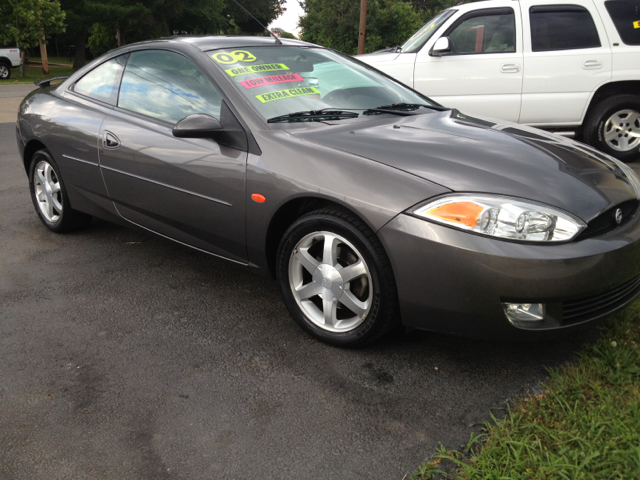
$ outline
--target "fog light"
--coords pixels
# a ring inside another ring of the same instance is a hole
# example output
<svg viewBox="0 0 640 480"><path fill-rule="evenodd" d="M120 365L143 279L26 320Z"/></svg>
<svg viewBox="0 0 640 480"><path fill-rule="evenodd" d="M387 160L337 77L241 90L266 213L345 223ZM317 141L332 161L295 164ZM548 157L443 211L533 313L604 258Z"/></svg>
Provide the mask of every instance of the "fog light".
<svg viewBox="0 0 640 480"><path fill-rule="evenodd" d="M511 323L517 326L532 325L533 323L543 321L545 316L545 304L537 303L532 304L526 303L503 303L504 310L507 317Z"/></svg>

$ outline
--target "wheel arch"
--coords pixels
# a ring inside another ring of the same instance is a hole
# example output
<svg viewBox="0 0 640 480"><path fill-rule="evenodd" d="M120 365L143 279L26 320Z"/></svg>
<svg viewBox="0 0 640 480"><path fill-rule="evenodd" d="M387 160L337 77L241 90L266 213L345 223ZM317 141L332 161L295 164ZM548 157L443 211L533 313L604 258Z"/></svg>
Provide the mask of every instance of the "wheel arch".
<svg viewBox="0 0 640 480"><path fill-rule="evenodd" d="M29 141L26 145L24 150L23 159L23 163L25 170L28 174L30 163L31 165L31 160L34 154L38 151L42 149L46 149L46 147L43 143L38 140L33 139Z"/></svg>
<svg viewBox="0 0 640 480"><path fill-rule="evenodd" d="M280 206L271 219L267 231L265 249L265 254L270 275L275 278L276 262L278 247L283 236L286 231L297 219L306 214L322 208L336 208L348 212L361 220L371 228L371 226L367 220L348 207L332 200L320 197L305 196L292 199Z"/></svg>
<svg viewBox="0 0 640 480"><path fill-rule="evenodd" d="M0 56L0 64L7 64L10 68L12 67L12 63L10 59L6 57Z"/></svg>
<svg viewBox="0 0 640 480"><path fill-rule="evenodd" d="M588 107L583 119L583 124L592 112L601 101L612 96L624 94L640 96L638 92L640 92L640 80L632 80L630 81L623 81L611 82L603 85L598 88L591 99Z"/></svg>

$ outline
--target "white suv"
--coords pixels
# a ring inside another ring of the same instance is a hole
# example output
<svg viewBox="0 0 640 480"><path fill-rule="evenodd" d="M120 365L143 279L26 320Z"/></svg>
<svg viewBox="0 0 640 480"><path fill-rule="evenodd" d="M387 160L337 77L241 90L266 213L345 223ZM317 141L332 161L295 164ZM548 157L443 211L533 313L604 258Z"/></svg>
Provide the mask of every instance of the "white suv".
<svg viewBox="0 0 640 480"><path fill-rule="evenodd" d="M357 57L443 104L460 109L465 113L493 117L546 129L568 136L576 137L624 161L640 159L640 0L491 0L455 6L442 12L425 25L401 47Z"/></svg>
<svg viewBox="0 0 640 480"><path fill-rule="evenodd" d="M9 79L11 75L11 68L18 67L22 64L22 53L18 47L7 47L0 44L0 79Z"/></svg>

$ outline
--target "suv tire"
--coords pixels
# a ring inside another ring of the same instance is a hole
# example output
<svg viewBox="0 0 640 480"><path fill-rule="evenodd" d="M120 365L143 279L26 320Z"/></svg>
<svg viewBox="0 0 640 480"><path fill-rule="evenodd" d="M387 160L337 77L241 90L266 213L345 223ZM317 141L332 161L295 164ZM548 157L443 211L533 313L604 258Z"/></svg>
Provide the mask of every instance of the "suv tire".
<svg viewBox="0 0 640 480"><path fill-rule="evenodd" d="M617 95L605 99L598 103L588 115L584 124L584 141L598 149L624 162L629 162L640 158L640 96L632 95Z"/></svg>

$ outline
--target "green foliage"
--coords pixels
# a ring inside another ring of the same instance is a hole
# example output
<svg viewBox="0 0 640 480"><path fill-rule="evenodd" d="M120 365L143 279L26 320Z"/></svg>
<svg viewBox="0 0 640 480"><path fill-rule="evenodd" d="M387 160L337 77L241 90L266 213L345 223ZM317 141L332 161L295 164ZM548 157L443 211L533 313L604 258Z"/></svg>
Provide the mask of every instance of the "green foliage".
<svg viewBox="0 0 640 480"><path fill-rule="evenodd" d="M636 303L623 312L608 326L599 340L582 351L578 363L559 369L551 370L546 393L521 400L504 420L487 424L481 443L476 436L464 452L451 451L441 448L432 462L423 466L413 479L429 479L443 472L443 465L453 466L454 473L445 474L445 478L474 479L501 479L512 478L537 480L550 479L640 479L640 303Z"/></svg>
<svg viewBox="0 0 640 480"><path fill-rule="evenodd" d="M25 47L33 47L38 45L43 33L48 36L65 31L65 15L58 0L0 0L0 21L3 25L0 29L0 43L11 44L17 43Z"/></svg>
<svg viewBox="0 0 640 480"><path fill-rule="evenodd" d="M238 0L242 5L246 9L264 25L267 26L281 14L285 11L284 6L287 0ZM234 33L242 34L243 33L260 33L265 30L240 7L232 0L226 0L226 14L234 21L233 23L237 30L234 29Z"/></svg>
<svg viewBox="0 0 640 480"><path fill-rule="evenodd" d="M96 23L91 27L88 41L90 50L93 56L97 57L112 49L117 47L116 31L115 27L100 23Z"/></svg>
<svg viewBox="0 0 640 480"><path fill-rule="evenodd" d="M284 31L280 34L281 38L297 39L297 37L289 32Z"/></svg>
<svg viewBox="0 0 640 480"><path fill-rule="evenodd" d="M458 0L411 0L411 3L414 8L420 15L423 23L425 23L441 11L458 3Z"/></svg>
<svg viewBox="0 0 640 480"><path fill-rule="evenodd" d="M300 20L300 25L302 30L301 39L328 47L350 54L357 54L360 11L360 2L348 0L305 0L302 4L305 14ZM372 52L388 46L393 46L404 43L423 23L419 15L412 7L410 3L399 0L368 0L365 52Z"/></svg>

